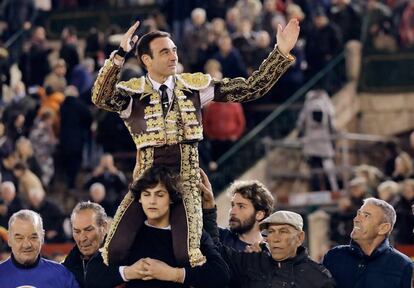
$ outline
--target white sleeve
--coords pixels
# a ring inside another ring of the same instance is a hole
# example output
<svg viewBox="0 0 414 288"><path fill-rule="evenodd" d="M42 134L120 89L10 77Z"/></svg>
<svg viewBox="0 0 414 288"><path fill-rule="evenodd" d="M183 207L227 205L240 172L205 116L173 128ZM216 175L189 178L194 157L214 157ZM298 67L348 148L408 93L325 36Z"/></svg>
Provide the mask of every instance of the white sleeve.
<svg viewBox="0 0 414 288"><path fill-rule="evenodd" d="M125 278L124 271L126 267L127 266L120 266L119 268L119 272L124 282L128 282L129 280Z"/></svg>
<svg viewBox="0 0 414 288"><path fill-rule="evenodd" d="M200 95L200 97L201 107L202 107L210 102L214 99L214 85L211 85L206 88L199 91Z"/></svg>
<svg viewBox="0 0 414 288"><path fill-rule="evenodd" d="M131 96L130 101L127 107L127 108L119 112L120 117L124 119L128 118L131 114L132 110L132 106L133 100Z"/></svg>

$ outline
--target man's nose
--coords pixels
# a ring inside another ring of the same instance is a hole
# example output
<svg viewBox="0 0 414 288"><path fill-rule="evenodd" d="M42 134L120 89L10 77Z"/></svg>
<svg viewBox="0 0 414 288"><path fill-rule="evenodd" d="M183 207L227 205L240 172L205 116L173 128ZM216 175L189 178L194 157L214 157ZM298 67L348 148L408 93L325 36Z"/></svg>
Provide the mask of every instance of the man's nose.
<svg viewBox="0 0 414 288"><path fill-rule="evenodd" d="M29 239L25 238L23 241L22 246L24 248L30 248L32 245L31 241Z"/></svg>

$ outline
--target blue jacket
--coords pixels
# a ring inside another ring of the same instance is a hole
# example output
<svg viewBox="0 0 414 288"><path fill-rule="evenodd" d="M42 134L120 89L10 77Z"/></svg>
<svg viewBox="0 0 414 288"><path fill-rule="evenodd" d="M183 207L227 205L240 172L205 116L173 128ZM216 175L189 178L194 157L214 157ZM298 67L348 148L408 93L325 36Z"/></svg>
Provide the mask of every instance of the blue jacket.
<svg viewBox="0 0 414 288"><path fill-rule="evenodd" d="M357 243L351 241L350 245L346 245L338 246L328 251L323 260L323 264L331 273L336 282L338 288L411 288L411 280L413 268L413 263L408 257L391 247L387 238L374 251L370 256L365 255Z"/></svg>
<svg viewBox="0 0 414 288"><path fill-rule="evenodd" d="M13 254L10 258L0 263L0 287L3 288L28 287L55 288L79 288L79 286L71 272L70 272L62 265L53 261L48 260L39 257L36 263L29 266L24 266L20 264L15 260L14 261Z"/></svg>

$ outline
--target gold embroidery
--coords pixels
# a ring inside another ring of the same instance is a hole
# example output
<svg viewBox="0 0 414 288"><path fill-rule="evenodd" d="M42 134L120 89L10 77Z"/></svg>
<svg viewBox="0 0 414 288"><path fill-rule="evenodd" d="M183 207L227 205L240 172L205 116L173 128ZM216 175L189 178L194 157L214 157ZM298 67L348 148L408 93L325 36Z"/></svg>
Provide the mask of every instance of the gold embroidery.
<svg viewBox="0 0 414 288"><path fill-rule="evenodd" d="M212 79L210 75L197 72L199 73L187 73L177 74L176 76L179 81L187 88L193 89L195 90L199 90L207 88L210 84Z"/></svg>
<svg viewBox="0 0 414 288"><path fill-rule="evenodd" d="M202 214L201 195L198 187L200 182L198 155L197 145L185 144L181 144L181 172L180 172L182 179L183 201L187 217L188 229L188 252L190 260L190 265L193 267L201 265L207 260L202 254L200 250L200 242L202 231Z"/></svg>
<svg viewBox="0 0 414 288"><path fill-rule="evenodd" d="M134 197L130 191L125 195L125 196L118 208L115 215L108 232L105 243L101 251L104 262L107 265L109 265L109 256L108 254L110 243L115 233L124 214L128 208L134 200ZM138 179L141 174L147 169L152 166L154 157L154 151L153 147L149 147L140 151L140 155L141 157L134 170L134 180Z"/></svg>
<svg viewBox="0 0 414 288"><path fill-rule="evenodd" d="M271 89L271 88L288 68L288 67L294 63L294 58L284 57L276 47L272 52L262 63L257 71L256 71L247 79L239 77L239 78L230 79L226 78L220 81L213 82L220 88L216 92L214 99L214 101L223 102L245 102L260 98L262 96Z"/></svg>
<svg viewBox="0 0 414 288"><path fill-rule="evenodd" d="M116 86L118 89L133 93L134 94L138 94L143 92L144 91L145 77L143 76L139 78L133 78L127 81L123 81L119 82Z"/></svg>
<svg viewBox="0 0 414 288"><path fill-rule="evenodd" d="M130 100L130 98L121 94L115 89L116 83L119 77L120 67L116 66L113 61L108 59L100 70L97 77L92 90L92 102L98 107L105 110L113 112L117 112L121 111L126 107Z"/></svg>

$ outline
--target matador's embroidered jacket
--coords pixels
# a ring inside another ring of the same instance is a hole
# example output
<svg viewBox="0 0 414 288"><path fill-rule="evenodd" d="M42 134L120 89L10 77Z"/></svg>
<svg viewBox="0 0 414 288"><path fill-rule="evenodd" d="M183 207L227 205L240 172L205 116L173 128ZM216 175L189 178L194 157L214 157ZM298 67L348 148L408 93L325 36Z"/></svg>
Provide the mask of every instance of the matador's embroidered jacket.
<svg viewBox="0 0 414 288"><path fill-rule="evenodd" d="M203 257L198 248L202 227L201 198L198 189L199 177L197 142L202 140L203 134L201 122L201 104L200 95L208 89L214 89L214 96L212 100L218 102L244 102L258 99L271 89L280 77L295 60L292 56L285 57L276 47L256 71L247 79L243 78L225 79L218 81L205 74L199 73L190 74L186 73L174 75L174 84L172 103L167 114L163 115L161 103L161 97L158 91L154 90L148 77L135 78L117 84L121 67L116 65L112 59L108 59L100 71L93 89L92 100L95 105L106 110L120 113L137 147L137 161L134 171L134 180L138 179L145 170L155 164L162 164L177 168L181 175L183 184L183 206L174 208L171 212L171 220L174 252L179 263L189 263L193 266L203 264ZM112 264L122 264L145 218L141 206L129 192L119 206L105 243L103 250L104 262ZM187 236L187 241L183 240L183 235ZM122 116L126 110L128 116Z"/></svg>

